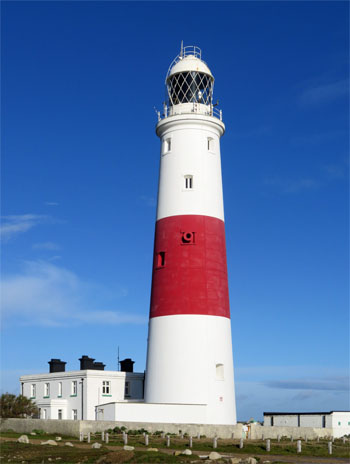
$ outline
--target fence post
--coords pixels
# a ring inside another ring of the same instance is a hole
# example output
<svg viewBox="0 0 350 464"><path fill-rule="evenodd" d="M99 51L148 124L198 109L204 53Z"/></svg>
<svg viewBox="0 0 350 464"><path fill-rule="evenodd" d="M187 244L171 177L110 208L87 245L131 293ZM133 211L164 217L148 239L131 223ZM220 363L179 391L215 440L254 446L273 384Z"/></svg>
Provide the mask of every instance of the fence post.
<svg viewBox="0 0 350 464"><path fill-rule="evenodd" d="M343 444L347 443L346 442L346 438L347 437L343 436Z"/></svg>
<svg viewBox="0 0 350 464"><path fill-rule="evenodd" d="M184 438L184 434L182 433L181 432L180 438L183 439Z"/></svg>
<svg viewBox="0 0 350 464"><path fill-rule="evenodd" d="M168 434L166 437L166 446L169 447L170 447L170 437Z"/></svg>
<svg viewBox="0 0 350 464"><path fill-rule="evenodd" d="M214 449L217 448L217 437L214 437L213 440L213 447Z"/></svg>
<svg viewBox="0 0 350 464"><path fill-rule="evenodd" d="M103 430L101 433L101 440L104 441L105 437L105 433Z"/></svg>
<svg viewBox="0 0 350 464"><path fill-rule="evenodd" d="M332 441L328 442L328 452L331 456L332 452Z"/></svg>
<svg viewBox="0 0 350 464"><path fill-rule="evenodd" d="M200 440L201 436L199 432L197 435L197 439Z"/></svg>
<svg viewBox="0 0 350 464"><path fill-rule="evenodd" d="M192 448L192 436L190 436L189 439L189 448Z"/></svg>
<svg viewBox="0 0 350 464"><path fill-rule="evenodd" d="M108 444L109 442L109 434L110 433L106 432L105 437L105 443Z"/></svg>
<svg viewBox="0 0 350 464"><path fill-rule="evenodd" d="M301 440L297 440L297 453L301 453Z"/></svg>
<svg viewBox="0 0 350 464"><path fill-rule="evenodd" d="M91 436L90 432L88 432L87 437L87 441L89 444L91 440Z"/></svg>
<svg viewBox="0 0 350 464"><path fill-rule="evenodd" d="M149 438L148 434L145 434L145 445L148 446L149 444Z"/></svg>
<svg viewBox="0 0 350 464"><path fill-rule="evenodd" d="M270 439L267 439L266 442L266 451L269 452L270 452Z"/></svg>
<svg viewBox="0 0 350 464"><path fill-rule="evenodd" d="M280 442L280 435L277 435L277 441Z"/></svg>
<svg viewBox="0 0 350 464"><path fill-rule="evenodd" d="M319 442L320 438L321 437L317 436L317 442Z"/></svg>
<svg viewBox="0 0 350 464"><path fill-rule="evenodd" d="M293 442L293 436L291 436L291 442Z"/></svg>
<svg viewBox="0 0 350 464"><path fill-rule="evenodd" d="M243 447L243 442L244 444L243 438L240 439L239 448L242 449Z"/></svg>
<svg viewBox="0 0 350 464"><path fill-rule="evenodd" d="M307 436L305 434L305 442L309 441L308 440Z"/></svg>
<svg viewBox="0 0 350 464"><path fill-rule="evenodd" d="M127 433L125 433L123 439L124 445L127 445L128 441L128 437Z"/></svg>
<svg viewBox="0 0 350 464"><path fill-rule="evenodd" d="M79 438L80 442L83 442L84 438L83 432L80 432L80 434Z"/></svg>

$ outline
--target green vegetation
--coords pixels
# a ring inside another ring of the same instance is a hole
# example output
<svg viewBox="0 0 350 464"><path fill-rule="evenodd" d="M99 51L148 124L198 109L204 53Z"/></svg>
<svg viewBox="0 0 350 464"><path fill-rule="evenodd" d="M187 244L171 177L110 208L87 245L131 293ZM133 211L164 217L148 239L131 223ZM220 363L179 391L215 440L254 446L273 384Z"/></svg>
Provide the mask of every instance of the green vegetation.
<svg viewBox="0 0 350 464"><path fill-rule="evenodd" d="M134 451L123 450L123 439L121 433L111 432L108 445L103 444L102 448L94 449L90 446L96 441L101 443L101 433L91 434L91 444L80 443L77 437L65 437L60 434L43 434L41 430L36 430L37 435L27 434L31 444L23 444L13 441L21 435L12 431L2 432L0 438L14 440L1 442L2 454L2 462L16 462L37 463L48 462L49 457L53 462L57 458L63 463L75 463L79 462L89 463L95 462L99 464L120 463L186 463L197 460L197 456L174 456L172 450L183 450L189 447L189 438L171 437L170 449L166 450L166 439L159 436L164 432L159 432L149 436L149 446L145 446L141 430L128 431L128 444L135 447ZM223 455L251 456L259 460L259 456L270 461L274 464L281 461L283 456L290 459L295 457L295 463L303 456L323 458L325 463L329 457L327 440L302 442L302 453L296 453L296 441L292 442L288 439L279 441L271 439L271 452L266 452L266 443L261 440L245 440L243 449L239 449L239 440L219 439L216 451ZM339 463L348 462L349 452L349 444L338 439L334 441L332 458L340 459ZM213 451L213 440L206 438L197 439L193 436L191 449L205 455ZM56 446L42 446L39 442L49 439L55 439L57 435L62 436L62 441ZM64 446L65 441L73 442L74 448ZM158 448L159 452L149 452L146 448ZM274 455L279 460L274 462Z"/></svg>
<svg viewBox="0 0 350 464"><path fill-rule="evenodd" d="M38 414L38 409L34 402L30 399L24 396L20 395L17 396L9 393L5 393L0 396L0 417L5 418L21 418L37 416Z"/></svg>

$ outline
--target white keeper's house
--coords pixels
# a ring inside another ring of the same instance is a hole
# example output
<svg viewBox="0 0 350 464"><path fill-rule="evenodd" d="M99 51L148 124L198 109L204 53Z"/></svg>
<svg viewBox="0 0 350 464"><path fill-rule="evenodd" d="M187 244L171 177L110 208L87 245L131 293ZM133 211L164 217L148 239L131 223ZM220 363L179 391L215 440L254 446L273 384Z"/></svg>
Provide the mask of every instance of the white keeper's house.
<svg viewBox="0 0 350 464"><path fill-rule="evenodd" d="M101 420L101 411L98 413L97 405L110 402L126 402L134 400L142 401L144 394L144 373L133 373L133 361L129 358L120 362L121 371L104 371L105 365L101 362L97 362L85 355L80 358L80 370L65 371L66 362L56 359L49 361L50 368L48 373L41 374L25 375L20 377L21 387L21 394L33 400L39 408L39 418L47 419L95 420L98 414Z"/></svg>

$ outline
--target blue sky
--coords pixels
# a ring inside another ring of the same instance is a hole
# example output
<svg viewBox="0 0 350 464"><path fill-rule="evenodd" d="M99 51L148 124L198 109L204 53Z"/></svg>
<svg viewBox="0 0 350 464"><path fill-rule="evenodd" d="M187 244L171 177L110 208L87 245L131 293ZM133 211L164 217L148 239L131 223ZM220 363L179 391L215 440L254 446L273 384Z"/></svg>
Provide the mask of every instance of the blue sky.
<svg viewBox="0 0 350 464"><path fill-rule="evenodd" d="M69 370L78 369L78 358L85 353L115 370L118 345L121 358L133 357L137 372L145 369L146 347L159 156L159 141L155 134L156 115L153 107L160 109L164 98L164 80L169 64L179 51L180 43L199 46L216 79L214 93L222 111L227 130L221 142L233 345L237 394L238 419L261 418L263 411L295 411L348 409L349 340L348 279L348 171L349 5L343 2L2 2L2 386L2 391L19 392L19 374L47 372L50 357L63 358Z"/></svg>

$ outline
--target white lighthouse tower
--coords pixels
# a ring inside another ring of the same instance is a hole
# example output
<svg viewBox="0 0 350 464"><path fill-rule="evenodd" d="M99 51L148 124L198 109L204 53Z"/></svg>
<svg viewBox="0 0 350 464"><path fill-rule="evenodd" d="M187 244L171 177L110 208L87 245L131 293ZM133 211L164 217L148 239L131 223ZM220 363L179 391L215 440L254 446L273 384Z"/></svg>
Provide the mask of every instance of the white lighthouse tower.
<svg viewBox="0 0 350 464"><path fill-rule="evenodd" d="M203 422L209 424L236 424L236 416L230 315L228 289L220 148L220 139L225 130L221 112L213 104L214 78L208 66L201 58L201 49L192 47L181 47L181 52L170 65L166 78L168 101L165 105L163 118L159 117L156 132L161 141L160 171L155 239L145 389L145 403L182 406L199 405L206 408ZM198 421L193 416L193 423Z"/></svg>

